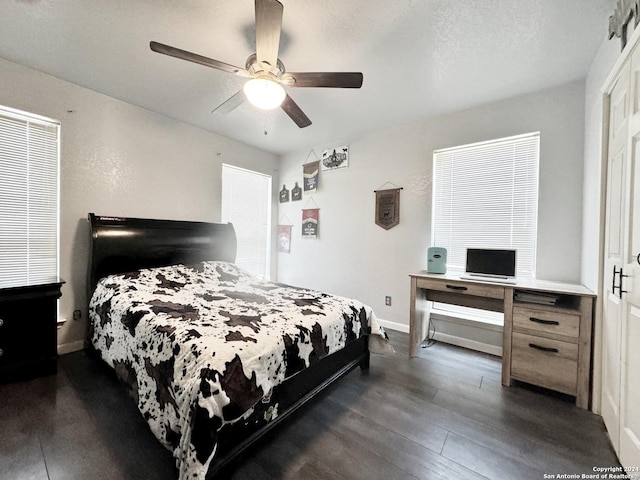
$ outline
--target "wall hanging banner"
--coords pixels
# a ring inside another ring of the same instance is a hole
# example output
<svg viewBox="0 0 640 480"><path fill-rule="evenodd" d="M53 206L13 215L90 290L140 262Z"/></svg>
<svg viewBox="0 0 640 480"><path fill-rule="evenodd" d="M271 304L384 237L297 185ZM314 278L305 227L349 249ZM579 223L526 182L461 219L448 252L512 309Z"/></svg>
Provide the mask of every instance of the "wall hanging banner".
<svg viewBox="0 0 640 480"><path fill-rule="evenodd" d="M330 149L324 150L322 153L322 170L333 170L341 168L348 167L348 146L347 145L343 146Z"/></svg>
<svg viewBox="0 0 640 480"><path fill-rule="evenodd" d="M375 223L379 226L387 230L399 224L399 214L400 192L401 188L396 188L394 189L380 190L376 191L375 218Z"/></svg>
<svg viewBox="0 0 640 480"><path fill-rule="evenodd" d="M277 225L277 251L280 253L290 253L291 235L292 229L292 225Z"/></svg>
<svg viewBox="0 0 640 480"><path fill-rule="evenodd" d="M319 207L314 209L302 209L302 239L316 239L318 234L319 216Z"/></svg>
<svg viewBox="0 0 640 480"><path fill-rule="evenodd" d="M303 172L304 178L303 187L305 193L315 193L317 189L319 172L319 160L314 162L308 163L303 165Z"/></svg>

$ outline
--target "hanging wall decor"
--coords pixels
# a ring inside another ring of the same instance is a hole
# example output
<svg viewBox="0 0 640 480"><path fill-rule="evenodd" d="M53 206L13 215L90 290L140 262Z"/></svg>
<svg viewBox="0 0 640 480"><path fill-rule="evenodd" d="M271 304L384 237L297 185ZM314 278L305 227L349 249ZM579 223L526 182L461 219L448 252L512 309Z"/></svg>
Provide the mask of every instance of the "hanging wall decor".
<svg viewBox="0 0 640 480"><path fill-rule="evenodd" d="M277 225L277 251L280 253L290 253L291 237L292 225Z"/></svg>
<svg viewBox="0 0 640 480"><path fill-rule="evenodd" d="M284 184L282 189L279 193L279 199L280 203L290 202L289 201L289 191L286 187Z"/></svg>
<svg viewBox="0 0 640 480"><path fill-rule="evenodd" d="M304 181L303 180L304 193L309 194L314 193L317 191L319 171L319 160L314 162L308 163L303 165L303 169Z"/></svg>
<svg viewBox="0 0 640 480"><path fill-rule="evenodd" d="M400 193L403 187L383 190L376 190L375 219L375 223L379 226L387 230L399 224L399 213Z"/></svg>
<svg viewBox="0 0 640 480"><path fill-rule="evenodd" d="M311 209L302 209L302 239L317 239L318 234L319 216L319 208L315 208Z"/></svg>
<svg viewBox="0 0 640 480"><path fill-rule="evenodd" d="M298 184L298 182L295 182L295 185L291 192L292 196L292 201L297 201L302 199L302 189Z"/></svg>
<svg viewBox="0 0 640 480"><path fill-rule="evenodd" d="M348 145L343 146L325 150L322 153L322 170L335 170L341 168L348 167Z"/></svg>

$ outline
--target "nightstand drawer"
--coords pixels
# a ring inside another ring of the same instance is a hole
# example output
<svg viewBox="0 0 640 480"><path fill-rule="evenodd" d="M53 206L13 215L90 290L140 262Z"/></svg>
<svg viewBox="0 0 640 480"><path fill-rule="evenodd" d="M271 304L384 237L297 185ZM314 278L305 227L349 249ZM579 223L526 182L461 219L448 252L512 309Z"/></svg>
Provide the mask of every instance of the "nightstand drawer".
<svg viewBox="0 0 640 480"><path fill-rule="evenodd" d="M580 316L576 314L566 313L555 311L524 307L520 306L514 306L513 311L513 327L516 329L520 328L570 337L577 339L579 338L580 320Z"/></svg>
<svg viewBox="0 0 640 480"><path fill-rule="evenodd" d="M576 396L578 361L578 354L579 348L577 344L514 332L512 338L511 377L515 379Z"/></svg>
<svg viewBox="0 0 640 480"><path fill-rule="evenodd" d="M34 351L41 351L47 348L47 343L41 334L43 322L34 322L28 316L31 307L30 302L22 301L12 301L8 302L0 302L0 369L28 359L32 356Z"/></svg>
<svg viewBox="0 0 640 480"><path fill-rule="evenodd" d="M57 300L60 296L61 283L47 284L0 289L0 382L29 378L33 376L55 373L57 352Z"/></svg>

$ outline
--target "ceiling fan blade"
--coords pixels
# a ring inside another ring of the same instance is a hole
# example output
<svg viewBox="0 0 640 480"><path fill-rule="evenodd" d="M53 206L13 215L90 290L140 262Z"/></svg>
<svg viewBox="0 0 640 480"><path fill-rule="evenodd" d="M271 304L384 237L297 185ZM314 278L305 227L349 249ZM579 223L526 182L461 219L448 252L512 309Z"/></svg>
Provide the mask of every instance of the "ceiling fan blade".
<svg viewBox="0 0 640 480"><path fill-rule="evenodd" d="M256 38L256 55L258 63L269 64L262 67L268 71L277 66L278 55L283 13L283 5L277 0L255 0L255 16Z"/></svg>
<svg viewBox="0 0 640 480"><path fill-rule="evenodd" d="M363 74L359 72L317 72L297 73L287 72L283 77L283 81L287 86L296 87L318 87L341 88L361 88L363 81Z"/></svg>
<svg viewBox="0 0 640 480"><path fill-rule="evenodd" d="M244 101L245 97L242 90L240 90L228 99L213 110L212 113L224 115L229 113L241 105Z"/></svg>
<svg viewBox="0 0 640 480"><path fill-rule="evenodd" d="M153 41L150 42L150 47L152 51L170 56L202 65L227 72L236 74L244 72L244 69L193 53Z"/></svg>
<svg viewBox="0 0 640 480"><path fill-rule="evenodd" d="M281 107L290 118L296 123L299 128L304 128L311 125L311 121L288 94L285 99L281 105Z"/></svg>

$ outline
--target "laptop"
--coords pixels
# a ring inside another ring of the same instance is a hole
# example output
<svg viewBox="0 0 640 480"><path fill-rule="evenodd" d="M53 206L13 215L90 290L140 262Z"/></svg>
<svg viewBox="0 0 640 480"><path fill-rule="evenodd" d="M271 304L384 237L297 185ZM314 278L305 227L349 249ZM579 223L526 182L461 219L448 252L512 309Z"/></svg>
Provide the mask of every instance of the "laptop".
<svg viewBox="0 0 640 480"><path fill-rule="evenodd" d="M492 249L468 248L466 251L466 260L465 273L460 277L464 279L495 282L502 283L516 283L516 250L508 249Z"/></svg>

